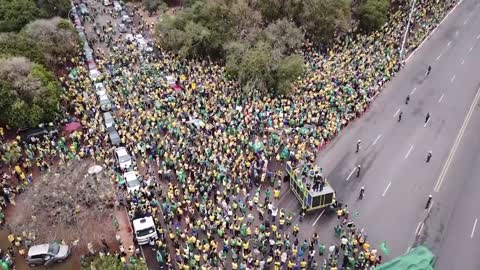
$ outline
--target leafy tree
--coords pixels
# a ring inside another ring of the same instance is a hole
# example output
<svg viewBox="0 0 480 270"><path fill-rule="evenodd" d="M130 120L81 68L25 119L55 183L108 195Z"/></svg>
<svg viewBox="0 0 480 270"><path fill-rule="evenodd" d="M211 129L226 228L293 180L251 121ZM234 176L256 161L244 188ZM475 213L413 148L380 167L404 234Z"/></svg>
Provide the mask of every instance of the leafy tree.
<svg viewBox="0 0 480 270"><path fill-rule="evenodd" d="M44 19L37 20L27 25L23 30L24 34L33 40L35 40L43 53L48 66L53 67L63 64L67 58L77 55L79 51L80 38L73 28L70 22L67 21L58 17L46 20Z"/></svg>
<svg viewBox="0 0 480 270"><path fill-rule="evenodd" d="M21 33L0 33L0 48L1 56L23 56L30 59L35 62L41 64L45 64L46 62L45 58L42 52L36 42L35 42L27 36Z"/></svg>
<svg viewBox="0 0 480 270"><path fill-rule="evenodd" d="M166 6L166 4L161 0L143 0L144 9L148 12L150 16L158 10L162 5L163 3L163 8L167 7Z"/></svg>
<svg viewBox="0 0 480 270"><path fill-rule="evenodd" d="M273 44L274 48L279 50L283 54L288 54L299 48L302 44L304 40L304 36L303 32L290 21L286 19L282 19L270 24L264 31L265 37L271 44Z"/></svg>
<svg viewBox="0 0 480 270"><path fill-rule="evenodd" d="M301 17L301 23L311 40L316 43L330 43L336 33L345 31L350 27L351 11L351 0L306 0L304 3L304 8Z"/></svg>
<svg viewBox="0 0 480 270"><path fill-rule="evenodd" d="M387 22L389 13L390 5L390 0L366 0L360 7L358 12L359 22L359 27L361 31L365 32L369 32L374 31L379 29Z"/></svg>
<svg viewBox="0 0 480 270"><path fill-rule="evenodd" d="M0 32L5 32L18 31L22 28L28 23L38 17L40 11L37 6L34 0L0 0Z"/></svg>
<svg viewBox="0 0 480 270"><path fill-rule="evenodd" d="M120 259L112 255L106 255L104 256L98 256L94 257L94 259L89 262L84 263L82 266L82 270L148 270L146 263L142 260L138 260L135 264L131 263L126 266L122 263Z"/></svg>
<svg viewBox="0 0 480 270"><path fill-rule="evenodd" d="M2 107L0 114L0 121L13 127L18 127L35 126L43 122L50 122L56 117L58 110L61 89L53 74L46 70L43 66L33 63L29 60L23 57L0 58L0 104Z"/></svg>
<svg viewBox="0 0 480 270"><path fill-rule="evenodd" d="M41 12L41 17L46 18L51 18L57 16L64 18L67 18L69 12L71 8L71 1L69 0L37 0L37 4Z"/></svg>
<svg viewBox="0 0 480 270"><path fill-rule="evenodd" d="M259 10L263 18L267 22L272 22L281 19L286 18L292 20L297 21L303 10L303 0L253 0L251 4L255 8Z"/></svg>

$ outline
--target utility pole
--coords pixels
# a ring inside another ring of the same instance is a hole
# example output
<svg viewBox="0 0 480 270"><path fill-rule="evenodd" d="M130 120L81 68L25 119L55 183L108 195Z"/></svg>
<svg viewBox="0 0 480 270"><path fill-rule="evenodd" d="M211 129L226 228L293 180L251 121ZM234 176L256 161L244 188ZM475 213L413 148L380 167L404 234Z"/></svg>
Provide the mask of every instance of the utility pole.
<svg viewBox="0 0 480 270"><path fill-rule="evenodd" d="M404 55L404 49L406 41L410 26L411 20L412 17L415 9L415 5L417 0L412 0L412 4L411 9L408 20L407 25L407 26L403 39L400 52L400 56L399 58L401 62L402 60Z"/></svg>

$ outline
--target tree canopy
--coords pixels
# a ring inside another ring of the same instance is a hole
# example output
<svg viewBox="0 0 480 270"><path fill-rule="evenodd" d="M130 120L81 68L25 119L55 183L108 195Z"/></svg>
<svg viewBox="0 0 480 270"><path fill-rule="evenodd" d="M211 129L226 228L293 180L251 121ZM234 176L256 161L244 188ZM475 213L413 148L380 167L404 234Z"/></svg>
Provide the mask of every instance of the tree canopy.
<svg viewBox="0 0 480 270"><path fill-rule="evenodd" d="M50 18L56 16L58 16L66 18L71 7L70 0L0 0L0 32L20 31L25 25L34 20L40 18Z"/></svg>
<svg viewBox="0 0 480 270"><path fill-rule="evenodd" d="M0 104L2 111L0 114L0 122L7 124L12 127L20 127L35 126L41 123L53 121L57 114L59 105L61 89L59 84L52 73L47 70L42 66L34 63L24 57L0 58Z"/></svg>
<svg viewBox="0 0 480 270"><path fill-rule="evenodd" d="M36 20L26 25L22 31L25 35L33 40L35 40L43 54L48 66L53 67L63 64L65 60L79 53L80 46L80 40L78 36L70 22L58 17L50 19L42 19Z"/></svg>
<svg viewBox="0 0 480 270"><path fill-rule="evenodd" d="M379 29L387 22L389 13L390 5L390 0L367 0L360 5L358 13L359 21L359 29L365 32L369 32L374 31Z"/></svg>

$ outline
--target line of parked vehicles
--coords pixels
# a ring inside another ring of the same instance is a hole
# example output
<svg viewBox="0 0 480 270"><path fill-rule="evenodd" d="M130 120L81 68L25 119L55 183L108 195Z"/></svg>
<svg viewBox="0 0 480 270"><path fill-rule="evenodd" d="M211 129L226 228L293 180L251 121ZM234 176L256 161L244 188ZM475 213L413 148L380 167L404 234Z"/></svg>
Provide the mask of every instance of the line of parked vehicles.
<svg viewBox="0 0 480 270"><path fill-rule="evenodd" d="M132 169L134 161L132 157L125 146L121 146L122 142L118 132L116 128L114 116L112 114L113 106L104 84L98 80L100 73L96 67L95 61L93 57L92 50L85 38L84 43L84 51L90 74L90 79L94 82L93 86L99 103L100 108L103 113L103 118L107 134L112 145L116 146L113 154L117 165L123 173L123 179L119 181L119 185L125 185L128 193L134 192L140 189L144 181L147 186L149 183L143 180L136 171ZM145 245L159 238L157 232L153 216L137 218L132 220L134 234L139 245ZM133 14L128 14L120 4L120 3L114 0L113 5L114 10L121 13L121 20L123 24L119 25L121 33L123 28L126 30L125 24L132 24L132 20ZM127 33L127 41L134 42L143 50L149 47L141 34L133 35ZM78 14L75 14L76 29L85 36L81 27L81 23L78 18ZM104 0L103 3L106 7L113 4L109 0Z"/></svg>

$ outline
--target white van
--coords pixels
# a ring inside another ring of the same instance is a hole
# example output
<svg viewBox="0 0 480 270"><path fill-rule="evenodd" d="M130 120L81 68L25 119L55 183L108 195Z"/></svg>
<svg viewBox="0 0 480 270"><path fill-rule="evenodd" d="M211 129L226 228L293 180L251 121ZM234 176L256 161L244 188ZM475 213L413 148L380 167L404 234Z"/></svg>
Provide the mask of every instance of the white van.
<svg viewBox="0 0 480 270"><path fill-rule="evenodd" d="M146 217L140 218L133 220L133 227L135 235L136 238L139 245L144 245L149 243L151 238L154 240L158 240L158 235L156 229L155 224L152 217L150 216Z"/></svg>
<svg viewBox="0 0 480 270"><path fill-rule="evenodd" d="M112 4L109 0L103 0L103 2L104 6L108 6Z"/></svg>

